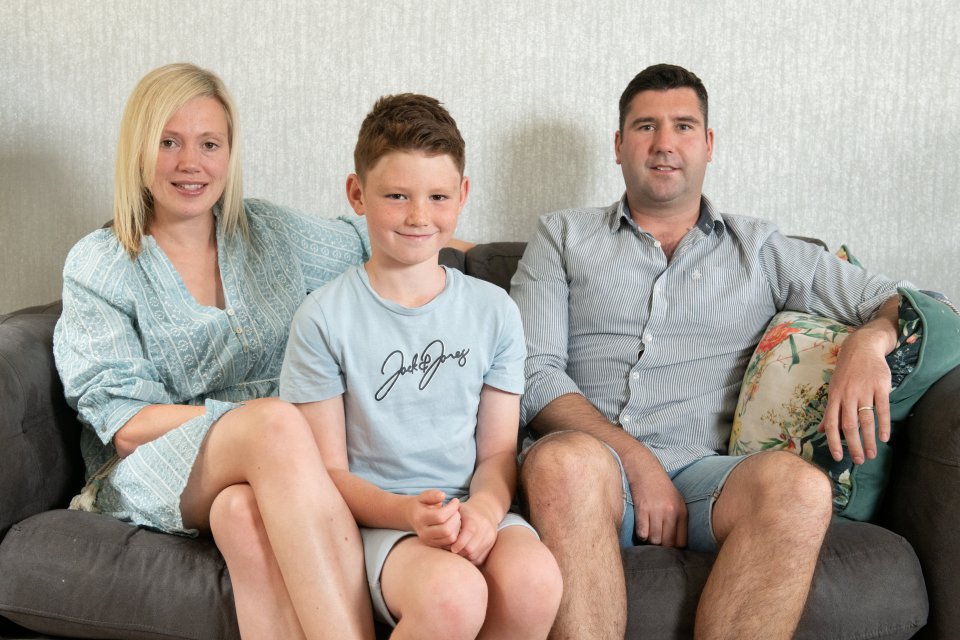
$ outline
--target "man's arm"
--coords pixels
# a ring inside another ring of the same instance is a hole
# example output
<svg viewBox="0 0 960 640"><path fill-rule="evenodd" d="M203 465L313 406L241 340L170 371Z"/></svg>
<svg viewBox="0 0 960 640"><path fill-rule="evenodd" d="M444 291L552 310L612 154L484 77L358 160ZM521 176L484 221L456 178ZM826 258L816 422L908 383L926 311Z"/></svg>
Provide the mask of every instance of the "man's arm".
<svg viewBox="0 0 960 640"><path fill-rule="evenodd" d="M890 420L889 397L891 389L891 373L885 358L897 345L899 297L895 295L882 305L871 320L849 335L842 345L828 389L828 401L820 428L827 435L828 445L834 459L840 461L843 455L841 437L845 439L853 462L857 464L876 457L875 425L881 442L887 442L890 436Z"/></svg>
<svg viewBox="0 0 960 640"><path fill-rule="evenodd" d="M570 393L553 400L531 421L530 426L539 433L544 434L568 430L582 431L597 438L612 448L619 456L628 480L633 498L636 519L635 526L636 535L642 540L668 547L686 547L687 513L685 503L660 463L648 448L617 426L611 423L582 395Z"/></svg>

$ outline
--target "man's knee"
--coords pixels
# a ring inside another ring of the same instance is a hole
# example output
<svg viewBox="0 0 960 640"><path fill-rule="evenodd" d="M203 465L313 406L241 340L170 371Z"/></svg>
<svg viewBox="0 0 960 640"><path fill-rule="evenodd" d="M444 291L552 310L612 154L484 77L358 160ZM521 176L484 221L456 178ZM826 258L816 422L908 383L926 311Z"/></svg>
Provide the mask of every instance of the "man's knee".
<svg viewBox="0 0 960 640"><path fill-rule="evenodd" d="M622 514L623 504L623 492L620 468L612 451L603 443L592 436L580 432L570 431L550 435L535 443L525 455L521 468L521 488L532 516L547 517L552 513L561 518L570 517L571 512L588 510L599 514L598 509Z"/></svg>
<svg viewBox="0 0 960 640"><path fill-rule="evenodd" d="M763 508L780 513L783 517L822 520L828 522L832 511L832 488L829 478L822 470L792 453L783 451L775 451L757 455L754 483L758 497L762 500Z"/></svg>

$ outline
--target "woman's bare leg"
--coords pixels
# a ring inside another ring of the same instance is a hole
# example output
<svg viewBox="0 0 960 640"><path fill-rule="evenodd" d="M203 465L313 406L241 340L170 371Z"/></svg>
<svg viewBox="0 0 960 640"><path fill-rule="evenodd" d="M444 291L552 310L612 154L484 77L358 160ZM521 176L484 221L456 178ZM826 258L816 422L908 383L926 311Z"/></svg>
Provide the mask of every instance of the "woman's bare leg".
<svg viewBox="0 0 960 640"><path fill-rule="evenodd" d="M181 499L181 509L185 525L209 531L211 509L216 498L228 486L245 483L251 487L268 538L301 627L308 638L374 638L373 622L364 570L362 545L357 527L349 510L326 471L309 426L296 407L277 399L261 399L228 412L212 427L203 444Z"/></svg>
<svg viewBox="0 0 960 640"><path fill-rule="evenodd" d="M230 575L241 637L247 640L258 638L287 638L294 640L305 638L264 527L252 488L246 483L228 486L214 499L210 514L210 525L214 540L225 559Z"/></svg>

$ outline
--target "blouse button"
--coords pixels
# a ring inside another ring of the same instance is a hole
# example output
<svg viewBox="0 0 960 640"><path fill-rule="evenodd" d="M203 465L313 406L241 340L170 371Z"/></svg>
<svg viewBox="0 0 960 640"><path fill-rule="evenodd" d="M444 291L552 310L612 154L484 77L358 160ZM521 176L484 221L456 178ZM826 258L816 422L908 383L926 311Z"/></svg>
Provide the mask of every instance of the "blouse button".
<svg viewBox="0 0 960 640"><path fill-rule="evenodd" d="M232 308L228 308L226 312L228 316L234 316L235 314L235 310Z"/></svg>

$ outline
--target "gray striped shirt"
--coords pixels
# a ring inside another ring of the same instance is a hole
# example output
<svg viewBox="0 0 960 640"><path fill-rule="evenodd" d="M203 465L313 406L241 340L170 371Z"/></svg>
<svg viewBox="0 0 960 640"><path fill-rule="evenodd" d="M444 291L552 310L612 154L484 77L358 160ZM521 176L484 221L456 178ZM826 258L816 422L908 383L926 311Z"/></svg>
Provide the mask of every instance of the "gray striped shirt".
<svg viewBox="0 0 960 640"><path fill-rule="evenodd" d="M703 196L699 221L682 240L669 263L655 238L632 222L625 197L607 208L563 210L542 216L511 283L511 294L522 312L527 343L526 386L520 418L525 425L553 400L568 393L581 393L611 421L645 444L670 473L704 456L725 452L744 370L769 321L778 311L787 309L823 315L856 326L864 322L905 283L870 274L839 259L816 245L782 235L772 223L755 218L717 213L707 198Z"/></svg>

